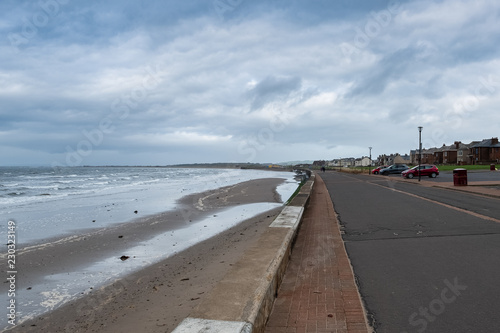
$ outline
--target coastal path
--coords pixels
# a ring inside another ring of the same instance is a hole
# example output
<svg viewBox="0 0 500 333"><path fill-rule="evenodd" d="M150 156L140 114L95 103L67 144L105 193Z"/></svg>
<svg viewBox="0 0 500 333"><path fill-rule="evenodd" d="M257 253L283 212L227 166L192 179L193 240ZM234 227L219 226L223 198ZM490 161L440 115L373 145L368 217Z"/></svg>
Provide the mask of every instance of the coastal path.
<svg viewBox="0 0 500 333"><path fill-rule="evenodd" d="M370 323L378 333L449 332L498 332L500 321L498 314L500 304L500 192L497 186L436 187L440 182L409 180L393 177L327 172L320 174L326 185L341 227L344 242Z"/></svg>
<svg viewBox="0 0 500 333"><path fill-rule="evenodd" d="M345 250L335 212L327 190L322 179L317 174L309 202L306 207L291 255L290 260L277 294L271 314L268 320L265 333L304 333L309 332L366 333L371 331L367 324L366 317L357 288L351 266Z"/></svg>

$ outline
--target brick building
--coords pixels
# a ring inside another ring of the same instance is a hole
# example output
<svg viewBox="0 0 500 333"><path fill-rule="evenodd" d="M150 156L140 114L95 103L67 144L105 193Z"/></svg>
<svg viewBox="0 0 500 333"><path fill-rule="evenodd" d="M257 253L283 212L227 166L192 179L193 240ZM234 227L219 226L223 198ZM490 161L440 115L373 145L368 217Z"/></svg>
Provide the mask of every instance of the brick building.
<svg viewBox="0 0 500 333"><path fill-rule="evenodd" d="M471 145L469 150L470 164L482 164L499 163L500 159L500 144L497 137L490 139L486 139L480 142Z"/></svg>
<svg viewBox="0 0 500 333"><path fill-rule="evenodd" d="M455 141L453 145L448 146L444 145L440 148L435 151L435 163L442 164L451 164L462 165L468 163L468 157L470 145L461 143L460 141Z"/></svg>

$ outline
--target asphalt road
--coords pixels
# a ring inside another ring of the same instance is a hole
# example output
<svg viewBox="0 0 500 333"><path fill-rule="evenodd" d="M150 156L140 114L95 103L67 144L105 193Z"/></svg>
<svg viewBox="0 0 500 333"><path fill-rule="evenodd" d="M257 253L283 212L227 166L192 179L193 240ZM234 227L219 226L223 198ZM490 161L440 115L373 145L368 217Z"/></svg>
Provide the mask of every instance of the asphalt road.
<svg viewBox="0 0 500 333"><path fill-rule="evenodd" d="M344 241L371 321L377 332L411 333L416 332L475 332L500 332L500 296L500 200L455 191L419 186L412 182L397 182L391 177L347 174L336 172L327 172L320 175L325 181L344 232Z"/></svg>
<svg viewBox="0 0 500 333"><path fill-rule="evenodd" d="M474 170L467 172L468 180L469 182L478 181L500 181L500 172L492 172L488 170ZM446 182L453 183L453 171L441 171L439 176L434 179L432 179L426 176L421 178L423 180L430 180L436 182ZM400 174L392 174L387 177L402 178ZM418 181L418 177L412 179L408 179L409 182L413 182Z"/></svg>

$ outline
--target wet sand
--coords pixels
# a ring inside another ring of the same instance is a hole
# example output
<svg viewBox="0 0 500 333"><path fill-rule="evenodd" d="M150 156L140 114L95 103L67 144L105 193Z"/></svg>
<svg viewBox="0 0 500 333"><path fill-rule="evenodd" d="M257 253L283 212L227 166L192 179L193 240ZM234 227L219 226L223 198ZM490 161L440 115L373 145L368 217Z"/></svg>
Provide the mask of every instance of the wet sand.
<svg viewBox="0 0 500 333"><path fill-rule="evenodd" d="M20 324L9 332L171 332L213 287L277 216L282 208L277 208L247 220L224 232L160 262L129 275L104 288L93 290L87 295L38 318ZM270 178L250 181L185 197L179 201L176 210L80 235L61 241L32 247L18 253L19 288L26 288L43 280L45 275L77 270L90 262L119 251L126 253L126 249L146 241L157 234L183 227L223 209L243 204L262 202L281 202L275 188L285 180Z"/></svg>

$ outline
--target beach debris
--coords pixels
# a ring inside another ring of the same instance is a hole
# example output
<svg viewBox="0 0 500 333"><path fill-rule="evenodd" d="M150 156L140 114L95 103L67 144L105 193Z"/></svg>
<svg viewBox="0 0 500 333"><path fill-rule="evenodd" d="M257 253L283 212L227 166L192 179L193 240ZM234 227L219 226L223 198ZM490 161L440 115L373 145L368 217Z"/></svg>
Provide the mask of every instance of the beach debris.
<svg viewBox="0 0 500 333"><path fill-rule="evenodd" d="M139 212L136 210L133 212L136 214Z"/></svg>
<svg viewBox="0 0 500 333"><path fill-rule="evenodd" d="M96 220L92 220L92 222L96 222Z"/></svg>
<svg viewBox="0 0 500 333"><path fill-rule="evenodd" d="M200 297L195 297L197 298L191 298L190 300L192 301L200 299Z"/></svg>
<svg viewBox="0 0 500 333"><path fill-rule="evenodd" d="M184 278L179 281L187 281L190 279L188 278Z"/></svg>
<svg viewBox="0 0 500 333"><path fill-rule="evenodd" d="M27 290L31 290L32 288L33 287L28 287Z"/></svg>
<svg viewBox="0 0 500 333"><path fill-rule="evenodd" d="M129 256L123 255L119 258L123 261L124 261L130 258Z"/></svg>
<svg viewBox="0 0 500 333"><path fill-rule="evenodd" d="M119 235L118 238L123 238L124 236L123 235Z"/></svg>

